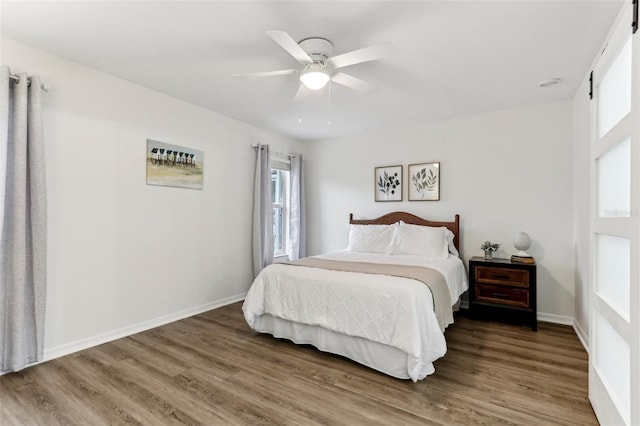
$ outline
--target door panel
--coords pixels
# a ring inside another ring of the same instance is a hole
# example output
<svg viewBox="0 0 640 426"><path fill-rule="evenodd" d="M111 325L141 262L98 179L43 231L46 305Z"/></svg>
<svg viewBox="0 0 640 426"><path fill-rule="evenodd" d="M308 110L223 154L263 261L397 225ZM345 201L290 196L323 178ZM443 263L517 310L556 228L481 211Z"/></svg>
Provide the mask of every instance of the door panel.
<svg viewBox="0 0 640 426"><path fill-rule="evenodd" d="M639 287L640 235L638 225L640 184L639 179L640 152L638 140L640 70L638 66L638 36L630 35L631 2L623 7L605 51L593 70L594 97L591 110L592 135L591 154L591 285L589 383L589 396L599 421L603 424L640 424L640 379L640 363L639 348L640 332L638 311L640 303Z"/></svg>

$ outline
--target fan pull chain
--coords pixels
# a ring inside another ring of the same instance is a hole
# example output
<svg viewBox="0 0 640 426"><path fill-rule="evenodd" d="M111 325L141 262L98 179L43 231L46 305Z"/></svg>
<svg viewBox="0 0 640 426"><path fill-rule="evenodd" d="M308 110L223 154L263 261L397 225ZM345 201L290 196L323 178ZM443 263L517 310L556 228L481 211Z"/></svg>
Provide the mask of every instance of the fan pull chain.
<svg viewBox="0 0 640 426"><path fill-rule="evenodd" d="M327 126L331 126L332 123L331 118L331 92L332 82L330 81L328 85L328 117Z"/></svg>

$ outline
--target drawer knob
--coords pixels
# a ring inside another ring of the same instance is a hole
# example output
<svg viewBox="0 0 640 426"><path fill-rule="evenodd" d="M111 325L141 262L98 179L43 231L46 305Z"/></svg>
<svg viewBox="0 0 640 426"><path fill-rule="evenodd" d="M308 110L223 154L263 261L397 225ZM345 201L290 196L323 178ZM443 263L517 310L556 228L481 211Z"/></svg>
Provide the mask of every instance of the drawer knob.
<svg viewBox="0 0 640 426"><path fill-rule="evenodd" d="M502 293L493 293L492 295L496 297L504 298L508 298L509 296L508 294Z"/></svg>

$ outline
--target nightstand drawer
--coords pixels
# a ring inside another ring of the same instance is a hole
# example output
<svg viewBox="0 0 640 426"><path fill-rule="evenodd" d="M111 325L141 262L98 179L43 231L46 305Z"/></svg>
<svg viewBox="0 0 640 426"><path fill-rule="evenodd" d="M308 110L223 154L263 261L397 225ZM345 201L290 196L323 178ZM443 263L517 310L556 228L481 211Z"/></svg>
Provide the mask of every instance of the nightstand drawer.
<svg viewBox="0 0 640 426"><path fill-rule="evenodd" d="M529 308L529 290L502 286L482 284L476 284L475 289L475 300L481 302L487 302Z"/></svg>
<svg viewBox="0 0 640 426"><path fill-rule="evenodd" d="M529 286L529 273L527 270L503 268L488 267L482 266L477 266L475 269L475 281L478 283L485 283L497 285L504 285L528 288Z"/></svg>

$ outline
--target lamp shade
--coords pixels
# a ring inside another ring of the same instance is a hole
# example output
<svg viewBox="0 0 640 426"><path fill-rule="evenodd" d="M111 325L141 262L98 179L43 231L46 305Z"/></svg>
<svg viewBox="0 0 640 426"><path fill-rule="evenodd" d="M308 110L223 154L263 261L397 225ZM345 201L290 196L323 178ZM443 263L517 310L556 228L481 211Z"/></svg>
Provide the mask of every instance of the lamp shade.
<svg viewBox="0 0 640 426"><path fill-rule="evenodd" d="M300 76L300 81L308 88L312 90L318 90L322 88L327 84L330 79L329 74L325 71L321 65L317 63L314 63L307 66Z"/></svg>

